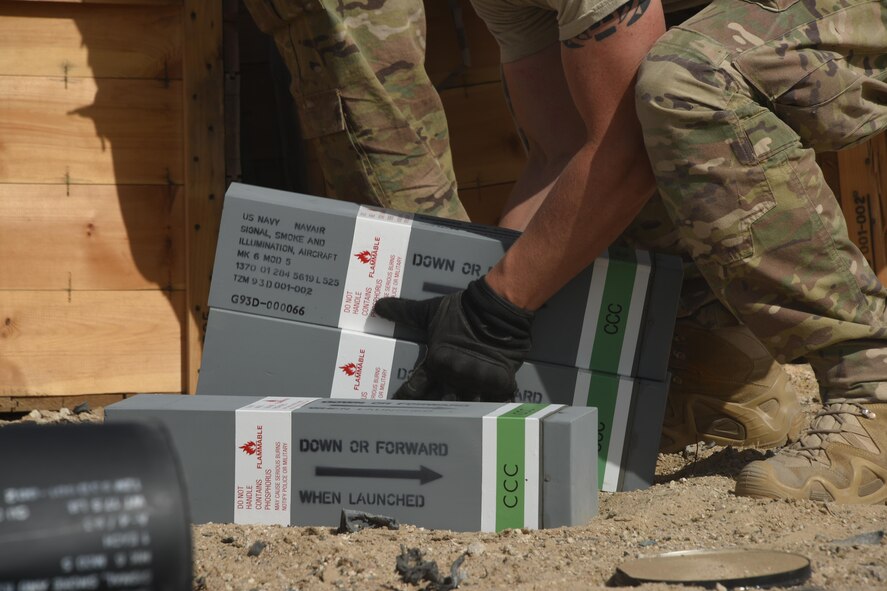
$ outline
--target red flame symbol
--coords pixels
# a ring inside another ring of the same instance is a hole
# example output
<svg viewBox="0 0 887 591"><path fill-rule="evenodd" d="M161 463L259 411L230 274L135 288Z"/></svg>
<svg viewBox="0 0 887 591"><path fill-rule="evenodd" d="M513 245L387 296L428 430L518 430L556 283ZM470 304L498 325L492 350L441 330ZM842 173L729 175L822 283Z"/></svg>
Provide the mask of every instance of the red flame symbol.
<svg viewBox="0 0 887 591"><path fill-rule="evenodd" d="M254 455L257 450L257 444L253 441L249 441L239 448L249 455Z"/></svg>
<svg viewBox="0 0 887 591"><path fill-rule="evenodd" d="M340 366L340 368L346 375L351 376L355 375L356 371L356 365L353 363L349 363L343 366Z"/></svg>
<svg viewBox="0 0 887 591"><path fill-rule="evenodd" d="M372 258L371 251L365 250L361 252L354 255L357 259L366 264L370 262Z"/></svg>

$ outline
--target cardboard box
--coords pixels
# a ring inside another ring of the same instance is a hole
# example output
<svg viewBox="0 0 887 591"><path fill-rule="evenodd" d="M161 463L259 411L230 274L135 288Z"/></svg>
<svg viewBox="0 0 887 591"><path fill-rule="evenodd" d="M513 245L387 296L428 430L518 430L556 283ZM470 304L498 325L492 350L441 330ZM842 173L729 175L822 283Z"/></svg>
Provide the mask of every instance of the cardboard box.
<svg viewBox="0 0 887 591"><path fill-rule="evenodd" d="M211 307L418 341L423 336L370 314L375 300L388 294L421 300L450 293L488 272L519 234L497 228L402 213L233 183L226 195L209 302ZM612 249L545 303L534 322L532 360L664 381L683 272L678 258L625 249Z"/></svg>
<svg viewBox="0 0 887 591"><path fill-rule="evenodd" d="M194 522L337 526L343 507L391 516L402 522L426 527L461 531L559 527L585 524L597 511L597 488L594 458L587 453L596 441L597 410L555 405L503 404L201 396L139 395L105 408L107 421L158 421L168 429L183 466Z"/></svg>
<svg viewBox="0 0 887 591"><path fill-rule="evenodd" d="M210 312L207 335L198 384L197 395L305 396L362 399L386 399L406 380L424 348L416 343L327 327L214 309ZM527 361L517 373L518 390L517 401L531 403L549 403L594 406L599 409L598 444L599 467L598 481L604 491L631 490L650 486L654 475L667 394L667 383L627 378L570 367Z"/></svg>
<svg viewBox="0 0 887 591"><path fill-rule="evenodd" d="M817 155L817 159L830 186L839 200L846 221L849 237L859 249L882 283L887 285L887 134L882 133L863 143L835 153Z"/></svg>
<svg viewBox="0 0 887 591"><path fill-rule="evenodd" d="M885 214L883 199L879 200L877 193L850 190L840 195L840 204L845 218L850 239L858 248L878 277L883 282L887 281L887 244L884 218Z"/></svg>

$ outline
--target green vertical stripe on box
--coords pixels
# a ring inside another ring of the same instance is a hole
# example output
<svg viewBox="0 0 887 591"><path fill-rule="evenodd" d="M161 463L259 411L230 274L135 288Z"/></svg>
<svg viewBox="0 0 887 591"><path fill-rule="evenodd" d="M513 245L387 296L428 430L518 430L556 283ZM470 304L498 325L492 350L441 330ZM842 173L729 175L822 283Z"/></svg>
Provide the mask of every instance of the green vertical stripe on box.
<svg viewBox="0 0 887 591"><path fill-rule="evenodd" d="M606 469L612 431L612 425L615 413L618 394L619 378L611 375L597 373L593 373L590 379L587 406L598 408L598 479L599 487L603 483Z"/></svg>
<svg viewBox="0 0 887 591"><path fill-rule="evenodd" d="M496 531L512 528L517 529L524 527L525 447L525 419L548 405L540 404L523 404L497 418L497 440Z"/></svg>
<svg viewBox="0 0 887 591"><path fill-rule="evenodd" d="M619 259L609 257L606 281L600 307L590 367L595 371L604 371L618 375L619 365L637 269L637 263L634 251L619 250Z"/></svg>

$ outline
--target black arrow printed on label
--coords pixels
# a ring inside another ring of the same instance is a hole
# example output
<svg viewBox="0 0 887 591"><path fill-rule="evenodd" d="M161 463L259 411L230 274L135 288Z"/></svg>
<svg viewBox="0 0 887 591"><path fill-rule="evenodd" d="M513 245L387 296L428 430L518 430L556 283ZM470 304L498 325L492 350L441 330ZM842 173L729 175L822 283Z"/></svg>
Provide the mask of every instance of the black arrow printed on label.
<svg viewBox="0 0 887 591"><path fill-rule="evenodd" d="M370 478L403 479L414 479L419 480L422 485L433 481L443 477L442 475L422 465L418 470L375 469L369 468L349 468L325 466L317 466L315 469L315 476Z"/></svg>

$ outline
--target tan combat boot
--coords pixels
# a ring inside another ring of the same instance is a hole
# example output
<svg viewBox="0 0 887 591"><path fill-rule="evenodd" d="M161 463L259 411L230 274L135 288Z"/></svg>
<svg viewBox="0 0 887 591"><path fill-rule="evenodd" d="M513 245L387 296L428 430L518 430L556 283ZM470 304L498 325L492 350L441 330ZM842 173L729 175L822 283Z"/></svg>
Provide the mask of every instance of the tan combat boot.
<svg viewBox="0 0 887 591"><path fill-rule="evenodd" d="M887 403L844 403L827 404L816 416L810 428L801 440L782 450L769 459L750 463L739 474L735 491L736 495L769 498L807 499L819 501L861 504L877 504L887 502Z"/></svg>
<svg viewBox="0 0 887 591"><path fill-rule="evenodd" d="M743 447L775 448L797 438L802 426L801 408L787 374L749 330L731 318L729 326L705 327L694 320L679 319L676 326L670 366L672 377L665 416L660 450L664 453L674 453L700 441Z"/></svg>

